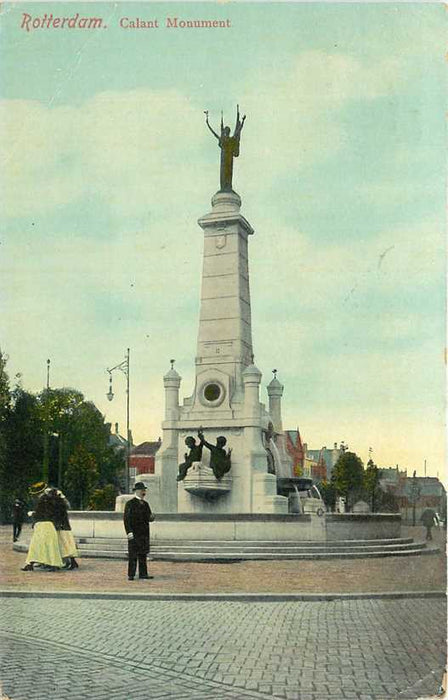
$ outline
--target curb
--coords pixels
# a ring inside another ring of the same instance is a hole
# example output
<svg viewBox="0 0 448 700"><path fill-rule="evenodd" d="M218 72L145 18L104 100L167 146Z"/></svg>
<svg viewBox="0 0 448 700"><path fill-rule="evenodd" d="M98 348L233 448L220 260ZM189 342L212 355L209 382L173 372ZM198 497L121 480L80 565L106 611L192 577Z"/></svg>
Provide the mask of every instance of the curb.
<svg viewBox="0 0 448 700"><path fill-rule="evenodd" d="M418 598L431 599L446 599L447 595L446 591L405 591L377 593L324 593L300 594L237 593L233 594L205 593L177 594L151 593L94 592L66 591L26 591L0 590L0 598L42 598L65 599L134 600L163 601L202 601L255 602L282 602L291 601L316 602L321 601L326 602L338 600L373 600L414 599Z"/></svg>

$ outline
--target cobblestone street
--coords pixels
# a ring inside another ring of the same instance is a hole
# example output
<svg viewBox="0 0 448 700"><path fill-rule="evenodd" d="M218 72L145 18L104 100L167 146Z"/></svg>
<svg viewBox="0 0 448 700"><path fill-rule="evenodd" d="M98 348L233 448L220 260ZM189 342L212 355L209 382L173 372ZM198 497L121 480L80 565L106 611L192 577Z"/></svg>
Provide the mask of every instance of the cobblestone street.
<svg viewBox="0 0 448 700"><path fill-rule="evenodd" d="M273 697L308 700L357 698L363 700L425 697L438 692L445 660L445 603L442 598L386 599L268 602L205 601L97 600L36 598L7 597L2 600L0 629L3 651L3 693L13 700L109 700L156 700L160 698L194 699L221 698L227 699Z"/></svg>

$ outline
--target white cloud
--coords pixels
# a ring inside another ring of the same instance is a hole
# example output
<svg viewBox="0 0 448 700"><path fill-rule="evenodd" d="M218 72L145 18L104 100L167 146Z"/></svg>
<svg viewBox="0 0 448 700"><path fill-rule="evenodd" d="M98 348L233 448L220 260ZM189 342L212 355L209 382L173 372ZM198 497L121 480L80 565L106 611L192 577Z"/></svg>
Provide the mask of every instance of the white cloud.
<svg viewBox="0 0 448 700"><path fill-rule="evenodd" d="M75 201L85 194L98 198L119 216L137 215L157 205L169 206L173 197L173 185L186 196L210 187L210 174L200 161L201 148L211 139L218 159L218 149L210 134L205 134L202 111L183 94L175 90L135 90L99 93L78 107L48 107L35 101L3 100L0 109L1 132L0 151L6 174L4 185L4 208L8 215L42 213ZM385 61L367 67L349 56L314 51L301 54L288 72L255 77L241 92L241 101L249 115L243 143L244 157L238 165L239 175L262 191L282 172L322 159L341 148L347 136L339 110L352 100L370 100L392 93L400 75L398 61Z"/></svg>
<svg viewBox="0 0 448 700"><path fill-rule="evenodd" d="M194 181L191 175L191 153L198 153L202 132L198 124L199 114L186 97L174 91L157 92L142 90L101 93L78 107L49 108L35 101L3 100L1 107L1 159L4 165L4 212L10 216L48 212L75 200L85 193L109 206L113 213L123 216L135 216L158 204L168 206L173 197L173 183L187 195L201 176L196 168Z"/></svg>
<svg viewBox="0 0 448 700"><path fill-rule="evenodd" d="M249 115L247 132L244 136L245 159L241 166L241 176L244 181L259 183L262 188L273 177L283 173L288 173L289 178L304 166L327 158L342 148L349 137L348 125L341 110L355 101L369 101L393 94L397 89L402 78L400 61L396 59L385 59L374 64L362 62L348 55L327 53L323 51L310 51L300 54L291 68L280 74L274 67L270 74L254 75L252 81L246 77L240 100ZM262 86L269 86L268 91Z"/></svg>

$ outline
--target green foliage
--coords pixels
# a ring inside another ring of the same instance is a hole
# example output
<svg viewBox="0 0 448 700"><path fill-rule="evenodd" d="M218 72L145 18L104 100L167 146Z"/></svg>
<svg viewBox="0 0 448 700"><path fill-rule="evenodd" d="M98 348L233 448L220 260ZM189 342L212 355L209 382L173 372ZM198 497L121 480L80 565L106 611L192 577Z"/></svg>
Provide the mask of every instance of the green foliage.
<svg viewBox="0 0 448 700"><path fill-rule="evenodd" d="M5 418L10 404L11 396L10 391L9 378L6 369L7 358L0 349L0 425Z"/></svg>
<svg viewBox="0 0 448 700"><path fill-rule="evenodd" d="M63 475L70 459L80 445L95 458L98 474L98 485L103 486L109 483L117 485L119 477L124 468L124 457L116 453L108 444L109 432L109 427L105 424L103 416L93 403L85 401L83 394L75 389L68 388L44 390L39 396L42 413L49 433L57 435L56 439L50 440L50 481L58 483L57 474L60 460L62 464ZM60 484L66 489L66 483ZM57 443L62 442L62 447Z"/></svg>
<svg viewBox="0 0 448 700"><path fill-rule="evenodd" d="M31 484L42 479L45 470L45 477L51 483L69 491L73 507L84 507L94 487L102 488L112 483L112 489L117 486L125 464L124 455L118 453L108 444L110 431L102 415L92 402L85 401L83 394L73 388L47 389L36 395L26 391L18 384L11 392L5 367L7 358L0 352L0 518L5 523L9 518L14 497L20 497L29 502L28 488ZM75 473L75 464L81 464L81 473L78 478ZM68 483L63 481L67 473Z"/></svg>
<svg viewBox="0 0 448 700"><path fill-rule="evenodd" d="M7 357L0 351L0 517L3 522L7 519L12 501L15 495L11 496L8 489L7 468L7 454L6 421L11 399L10 392L9 379L6 370Z"/></svg>
<svg viewBox="0 0 448 700"><path fill-rule="evenodd" d="M124 478L126 463L126 455L123 450L117 451L110 446L108 446L101 455L101 460L99 463L99 485L104 486L110 484L114 485L115 489L119 487Z"/></svg>
<svg viewBox="0 0 448 700"><path fill-rule="evenodd" d="M365 498L370 504L372 512L375 512L379 505L378 500L380 488L379 486L380 476L378 468L374 463L372 459L369 459L366 470L365 469L363 480L363 486L365 493Z"/></svg>
<svg viewBox="0 0 448 700"><path fill-rule="evenodd" d="M323 480L317 484L318 489L326 506L332 511L334 510L336 503L336 498L337 496L336 489L333 483Z"/></svg>
<svg viewBox="0 0 448 700"><path fill-rule="evenodd" d="M387 513L388 512L399 512L400 510L399 499L392 493L383 491L381 488L379 488L376 497L376 508L377 512Z"/></svg>
<svg viewBox="0 0 448 700"><path fill-rule="evenodd" d="M363 486L364 469L362 460L353 452L345 451L339 457L332 471L331 481L338 495L346 498L348 509L353 504L361 491Z"/></svg>
<svg viewBox="0 0 448 700"><path fill-rule="evenodd" d="M88 510L95 510L99 511L110 510L115 510L115 501L117 494L117 490L114 485L108 484L102 488L94 490L90 498L88 506Z"/></svg>
<svg viewBox="0 0 448 700"><path fill-rule="evenodd" d="M42 474L43 442L43 429L40 417L39 406L36 397L17 386L11 393L11 403L4 423L5 437L6 459L2 474L1 484L2 504L2 519L9 518L11 505L15 497L22 497L25 501L29 500L28 495L29 485L39 480Z"/></svg>
<svg viewBox="0 0 448 700"><path fill-rule="evenodd" d="M88 502L98 478L98 470L95 457L83 446L79 445L69 459L67 468L65 472L64 481L67 496L73 508L78 508L83 509Z"/></svg>

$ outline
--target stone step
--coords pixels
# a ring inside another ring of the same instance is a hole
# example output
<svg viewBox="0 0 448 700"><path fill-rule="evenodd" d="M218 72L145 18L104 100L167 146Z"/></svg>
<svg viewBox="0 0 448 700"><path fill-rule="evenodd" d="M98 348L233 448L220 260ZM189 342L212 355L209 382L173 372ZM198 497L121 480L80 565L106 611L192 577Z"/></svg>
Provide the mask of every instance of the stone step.
<svg viewBox="0 0 448 700"><path fill-rule="evenodd" d="M247 560L291 560L353 558L365 558L432 554L440 550L433 548L428 548L425 542L416 543L410 538L398 538L394 540L384 540L382 545L373 540L365 541L333 542L279 543L267 542L205 541L201 540L180 542L162 541L151 543L150 559L172 561L217 562L231 562ZM127 540L123 538L78 538L77 543L81 557L93 557L127 559ZM16 542L12 547L19 551L28 551L28 542Z"/></svg>
<svg viewBox="0 0 448 700"><path fill-rule="evenodd" d="M210 563L228 563L246 561L273 560L317 560L350 559L380 558L398 556L428 555L437 553L440 549L434 548L415 548L403 550L382 550L374 552L365 551L357 552L350 550L335 552L293 552L287 553L267 552L249 553L245 551L240 553L212 552L195 552L183 553L166 550L156 551L152 550L149 559L156 561L164 561ZM87 558L95 557L126 560L127 556L126 551L108 550L85 550L80 547L80 556Z"/></svg>
<svg viewBox="0 0 448 700"><path fill-rule="evenodd" d="M154 554L165 551L169 551L180 554L205 552L219 554L223 553L227 554L262 553L280 554L317 553L345 551L354 552L367 551L371 552L378 551L417 549L425 548L425 544L412 542L400 544L374 545L353 545L349 547L342 545L329 548L324 543L311 547L302 547L301 543L293 546L286 547L282 545L268 544L260 545L255 542L242 546L237 542L214 543L210 545L206 542L194 543L178 543L174 544L162 542L158 543L151 543L151 550ZM92 541L86 542L79 542L78 546L82 551L97 550L110 551L127 550L127 541L109 543Z"/></svg>
<svg viewBox="0 0 448 700"><path fill-rule="evenodd" d="M243 548L255 546L260 547L271 547L294 548L298 546L302 548L313 548L320 547L328 549L343 547L376 546L401 545L414 543L412 538L395 538L391 539L371 540L303 541L243 540L193 540L165 539L161 540L151 539L151 547L160 546L169 547L186 546L197 547L195 546L218 547L236 547ZM99 546L114 545L118 547L127 546L127 540L125 537L119 538L97 538L81 537L76 540L81 545L93 543Z"/></svg>

